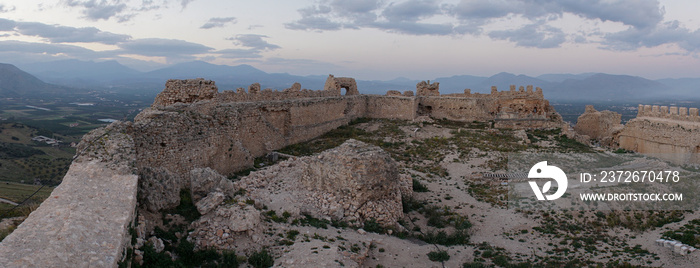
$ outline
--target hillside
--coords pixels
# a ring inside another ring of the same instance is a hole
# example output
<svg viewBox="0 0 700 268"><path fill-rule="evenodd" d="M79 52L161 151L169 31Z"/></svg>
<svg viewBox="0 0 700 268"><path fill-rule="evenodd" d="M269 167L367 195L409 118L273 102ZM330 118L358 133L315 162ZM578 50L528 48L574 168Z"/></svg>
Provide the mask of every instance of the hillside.
<svg viewBox="0 0 700 268"><path fill-rule="evenodd" d="M58 87L45 83L34 76L21 70L13 65L9 64L0 64L0 97L6 98L9 97L24 97L59 90Z"/></svg>

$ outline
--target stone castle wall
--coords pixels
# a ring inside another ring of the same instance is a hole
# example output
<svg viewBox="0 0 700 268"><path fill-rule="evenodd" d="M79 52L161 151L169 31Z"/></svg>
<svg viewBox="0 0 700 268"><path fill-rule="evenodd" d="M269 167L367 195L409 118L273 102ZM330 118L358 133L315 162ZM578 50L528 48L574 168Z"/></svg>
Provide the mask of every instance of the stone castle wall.
<svg viewBox="0 0 700 268"><path fill-rule="evenodd" d="M688 109L684 107L678 108L674 106L670 107L665 106L639 105L638 117L629 121L617 136L619 147L625 149L645 154L653 155L680 163L700 163L700 121L698 118L698 108L692 108Z"/></svg>
<svg viewBox="0 0 700 268"><path fill-rule="evenodd" d="M400 96L357 95L354 79L329 76L324 91L301 90L299 83L284 91L260 90L259 84L253 84L248 90L218 92L214 82L202 79L184 80L169 80L150 108L144 110L131 122L116 122L105 128L95 130L84 137L78 148L78 155L61 185L20 227L0 244L0 267L31 266L84 266L115 267L129 244L128 228L132 225L136 203L152 211L175 207L179 202L180 189L191 187L190 169L209 167L226 176L251 166L255 158L289 145L312 139L360 117L412 120L421 115L460 121L494 120L504 126L520 128L558 126L563 122L538 90L499 92L495 90L490 94L465 94L454 96L440 96L437 85L424 83L430 94L415 96L409 91ZM36 243L22 242L28 239L36 239ZM346 89L346 96L341 95L342 89Z"/></svg>
<svg viewBox="0 0 700 268"><path fill-rule="evenodd" d="M638 108L638 112L637 117L652 117L659 118L692 122L700 122L700 117L698 113L698 108L692 108L672 106L646 105L639 104Z"/></svg>

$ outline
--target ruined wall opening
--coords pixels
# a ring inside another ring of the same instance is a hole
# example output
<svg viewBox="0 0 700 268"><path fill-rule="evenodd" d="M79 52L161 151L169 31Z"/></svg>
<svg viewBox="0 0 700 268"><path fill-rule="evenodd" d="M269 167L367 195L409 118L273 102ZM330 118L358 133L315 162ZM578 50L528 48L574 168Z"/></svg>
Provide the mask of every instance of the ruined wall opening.
<svg viewBox="0 0 700 268"><path fill-rule="evenodd" d="M432 112L433 107L428 105L424 105L419 103L418 106L417 115L420 116L429 116Z"/></svg>

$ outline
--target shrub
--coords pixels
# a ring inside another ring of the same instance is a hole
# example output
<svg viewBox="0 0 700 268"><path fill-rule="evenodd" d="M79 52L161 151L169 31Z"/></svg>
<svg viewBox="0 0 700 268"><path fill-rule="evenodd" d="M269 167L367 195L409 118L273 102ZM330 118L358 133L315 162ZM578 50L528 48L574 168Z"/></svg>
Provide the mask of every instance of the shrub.
<svg viewBox="0 0 700 268"><path fill-rule="evenodd" d="M447 251L432 251L427 254L430 260L436 262L442 262L446 261L450 259L450 257Z"/></svg>
<svg viewBox="0 0 700 268"><path fill-rule="evenodd" d="M261 251L255 252L251 254L248 258L248 263L252 266L256 268L263 268L272 267L274 264L274 260L273 258L266 249L262 249Z"/></svg>
<svg viewBox="0 0 700 268"><path fill-rule="evenodd" d="M418 179L413 178L412 181L413 181L413 185L412 188L414 192L428 192L429 190L426 186L421 183Z"/></svg>

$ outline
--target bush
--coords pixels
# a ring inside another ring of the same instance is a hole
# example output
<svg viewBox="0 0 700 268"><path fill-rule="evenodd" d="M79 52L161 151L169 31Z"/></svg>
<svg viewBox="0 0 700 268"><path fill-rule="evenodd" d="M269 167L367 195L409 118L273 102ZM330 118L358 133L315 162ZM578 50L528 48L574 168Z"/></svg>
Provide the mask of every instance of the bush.
<svg viewBox="0 0 700 268"><path fill-rule="evenodd" d="M363 229L368 232L378 233L381 234L385 232L384 228L378 223L377 224L376 219L372 218L369 219L364 222L364 224Z"/></svg>
<svg viewBox="0 0 700 268"><path fill-rule="evenodd" d="M446 261L450 259L450 257L447 251L432 251L427 254L430 260L436 262L442 262Z"/></svg>
<svg viewBox="0 0 700 268"><path fill-rule="evenodd" d="M413 185L412 188L414 192L428 192L429 190L426 186L421 183L418 179L413 178L412 181L413 181Z"/></svg>
<svg viewBox="0 0 700 268"><path fill-rule="evenodd" d="M262 251L252 253L248 258L248 263L252 266L256 268L264 268L271 267L274 265L274 261L272 256L270 255L266 249L260 250Z"/></svg>

